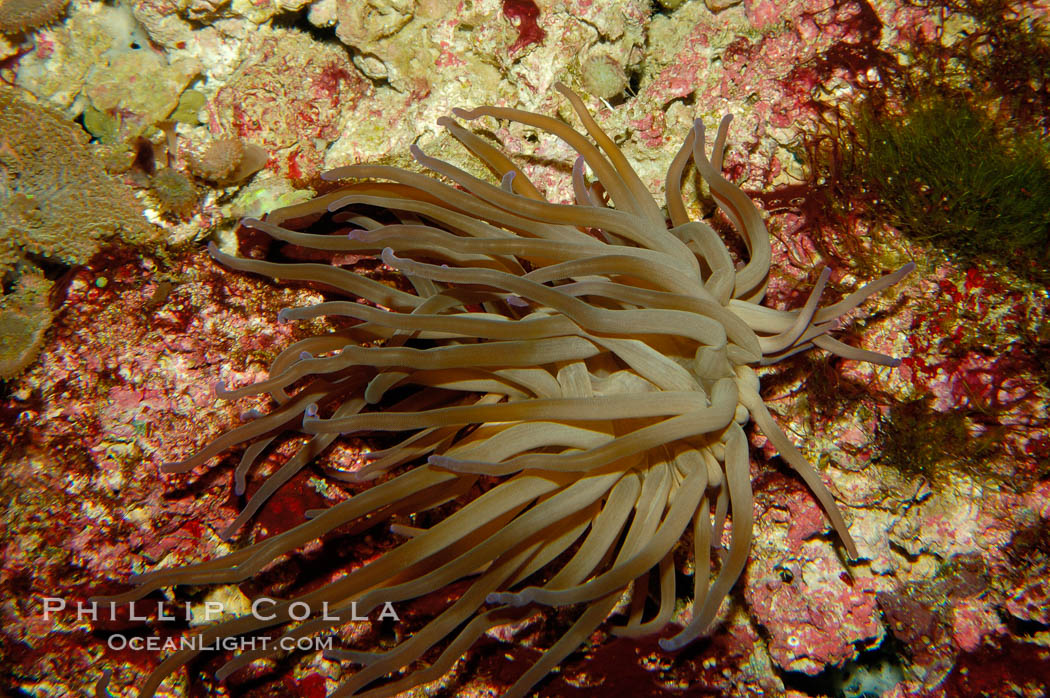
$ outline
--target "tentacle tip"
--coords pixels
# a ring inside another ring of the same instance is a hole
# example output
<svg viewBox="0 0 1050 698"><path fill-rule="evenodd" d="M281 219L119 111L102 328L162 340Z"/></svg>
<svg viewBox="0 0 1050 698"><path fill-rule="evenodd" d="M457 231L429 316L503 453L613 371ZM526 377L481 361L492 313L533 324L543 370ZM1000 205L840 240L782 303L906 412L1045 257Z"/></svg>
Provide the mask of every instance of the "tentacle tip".
<svg viewBox="0 0 1050 698"><path fill-rule="evenodd" d="M369 472L358 471L353 473L352 472L348 480L349 482L358 483L362 483L374 481L381 473L375 471Z"/></svg>
<svg viewBox="0 0 1050 698"><path fill-rule="evenodd" d="M528 301L520 296L515 294L511 294L506 297L506 302L511 306L521 308L527 308L531 306Z"/></svg>
<svg viewBox="0 0 1050 698"><path fill-rule="evenodd" d="M371 231L360 228L356 228L348 231L347 234L347 238L353 241L368 243L374 243L379 235L382 235L377 231Z"/></svg>
<svg viewBox="0 0 1050 698"><path fill-rule="evenodd" d="M902 359L897 357L891 357L886 363L887 366L891 368L895 368L899 367L902 363Z"/></svg>
<svg viewBox="0 0 1050 698"><path fill-rule="evenodd" d="M498 592L489 594L486 600L491 604L499 604L508 605L512 607L522 607L527 605L532 602L531 596L525 591L520 593Z"/></svg>
<svg viewBox="0 0 1050 698"><path fill-rule="evenodd" d="M207 250L210 255L213 259L217 259L224 255L219 249L217 245L214 241L209 241L207 246Z"/></svg>
<svg viewBox="0 0 1050 698"><path fill-rule="evenodd" d="M159 470L163 473L169 474L182 472L182 462L166 462L159 465Z"/></svg>
<svg viewBox="0 0 1050 698"><path fill-rule="evenodd" d="M436 467L447 468L451 466L455 461L455 459L441 455L430 455L427 460L428 465L431 465Z"/></svg>
<svg viewBox="0 0 1050 698"><path fill-rule="evenodd" d="M674 652L683 648L687 643L679 639L680 636L677 635L670 638L662 638L657 642L663 651L670 652Z"/></svg>
<svg viewBox="0 0 1050 698"><path fill-rule="evenodd" d="M346 208L349 204L345 202L345 196L344 198L338 199L328 204L326 210L330 213L334 213L341 210L341 209Z"/></svg>
<svg viewBox="0 0 1050 698"><path fill-rule="evenodd" d="M514 193L513 188L513 181L516 174L515 170L510 170L504 174L501 179L501 188L511 193Z"/></svg>
<svg viewBox="0 0 1050 698"><path fill-rule="evenodd" d="M903 275L908 275L917 268L916 262L912 261L905 264L902 268L901 266L901 271Z"/></svg>
<svg viewBox="0 0 1050 698"><path fill-rule="evenodd" d="M280 324L286 324L292 321L291 315L294 309L292 308L284 308L278 312L277 317L277 322Z"/></svg>
<svg viewBox="0 0 1050 698"><path fill-rule="evenodd" d="M313 420L318 418L318 407L317 403L311 403L307 405L304 411L304 420L309 419Z"/></svg>

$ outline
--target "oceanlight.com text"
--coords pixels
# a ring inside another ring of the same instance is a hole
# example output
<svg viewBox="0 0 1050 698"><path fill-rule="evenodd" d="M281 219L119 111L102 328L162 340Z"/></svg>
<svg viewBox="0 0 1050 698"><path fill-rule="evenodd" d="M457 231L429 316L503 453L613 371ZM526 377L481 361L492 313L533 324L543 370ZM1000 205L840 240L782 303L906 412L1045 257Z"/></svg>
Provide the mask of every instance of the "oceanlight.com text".
<svg viewBox="0 0 1050 698"><path fill-rule="evenodd" d="M283 651L324 651L333 649L333 637L278 637L224 637L205 642L201 635L186 635L178 638L148 637L135 636L129 637L119 634L113 634L107 640L107 644L111 650L147 651L152 652L190 650L197 652L208 651L263 651L276 649Z"/></svg>

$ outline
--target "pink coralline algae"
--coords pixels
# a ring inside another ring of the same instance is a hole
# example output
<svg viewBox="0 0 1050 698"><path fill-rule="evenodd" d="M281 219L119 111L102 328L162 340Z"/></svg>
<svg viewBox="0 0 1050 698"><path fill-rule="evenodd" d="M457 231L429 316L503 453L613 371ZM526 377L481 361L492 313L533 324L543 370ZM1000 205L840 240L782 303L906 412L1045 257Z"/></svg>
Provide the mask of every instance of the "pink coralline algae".
<svg viewBox="0 0 1050 698"><path fill-rule="evenodd" d="M979 648L987 636L1003 628L1002 622L994 610L989 608L986 604L969 599L964 599L956 603L952 609L951 618L952 635L955 644L962 650L971 652Z"/></svg>
<svg viewBox="0 0 1050 698"><path fill-rule="evenodd" d="M768 635L768 650L774 662L785 669L810 674L820 673L826 666L839 664L854 657L857 647L876 646L880 640L883 632L876 603L877 582L871 578L848 578L835 558L821 557L773 566L773 559L763 556L761 562L751 565L746 593L751 613Z"/></svg>
<svg viewBox="0 0 1050 698"><path fill-rule="evenodd" d="M796 481L776 473L769 474L763 473L757 478L758 504L762 517L778 528L787 527L784 536L787 550L796 553L802 552L805 542L823 534L827 527L819 506L815 506L816 500ZM774 458L775 452L767 441L763 439L759 447L767 458Z"/></svg>
<svg viewBox="0 0 1050 698"><path fill-rule="evenodd" d="M774 21L782 30L768 29L748 36L738 36L725 45L719 45L724 23L723 16L698 11L689 33L675 38L674 50L653 63L660 69L644 88L646 96L658 104L666 104L702 91L708 108L717 109L723 104L736 104L743 100L751 100L751 106L735 127L744 133L753 132L755 141L759 142L775 129L792 128L817 116L810 89L816 85L812 67L827 53L843 43L869 45L878 39L877 18L870 6L862 2L834 2L830 0L803 0L789 3L747 3L748 17L755 13L757 22ZM720 68L716 72L709 68L714 59Z"/></svg>
<svg viewBox="0 0 1050 698"><path fill-rule="evenodd" d="M58 315L49 341L25 388L5 396L0 404L9 437L0 447L9 515L0 543L5 561L0 577L3 625L11 630L0 647L9 662L20 656L16 675L20 685L35 686L54 679L53 695L85 695L82 676L97 675L100 659L139 671L150 671L158 659L153 653L118 653L92 637L92 631L142 628L143 621L93 624L71 612L40 623L43 597L62 598L72 607L107 589L115 577L133 574L164 560L184 561L220 544L214 533L236 512L223 481L193 483L183 477L157 477L156 462L174 450L192 450L202 435L238 417L236 410L216 405L211 385L223 377L254 378L275 349L294 339L294 328L261 321L254 313L269 306L271 319L282 306L312 297L309 292L257 289L237 278L225 279L198 253L159 267L155 260L127 254L108 258L108 266L82 270L69 281L66 310ZM249 345L232 337L252 336ZM288 515L299 521L301 510Z"/></svg>
<svg viewBox="0 0 1050 698"><path fill-rule="evenodd" d="M878 595L879 605L890 632L907 649L914 673L926 687L932 687L942 680L952 665L955 653L950 643L950 634L946 624L936 613L928 601L913 598L909 593L883 592Z"/></svg>
<svg viewBox="0 0 1050 698"><path fill-rule="evenodd" d="M663 113L658 113L645 116L632 122L631 125L635 130L638 137L642 142L651 147L656 147L663 144L664 136L666 130Z"/></svg>
<svg viewBox="0 0 1050 698"><path fill-rule="evenodd" d="M240 65L227 84L220 88L210 109L212 131L218 133L229 127L240 137L261 147L270 153L274 163L273 169L297 182L309 182L316 178L322 167L325 146L342 135L343 121L359 101L371 95L372 87L351 62L345 50L313 42L306 34L291 30L273 30L252 40L253 45L247 52L250 58Z"/></svg>
<svg viewBox="0 0 1050 698"><path fill-rule="evenodd" d="M932 580L907 584L893 591L878 592L878 602L890 632L905 650L911 662L911 675L927 689L935 689L934 695L978 695L968 693L960 694L947 691L941 683L948 674L959 670L958 659L974 654L981 654L1003 641L1010 642L1000 615L985 602L989 587L989 571L980 558L974 555L959 555L947 562Z"/></svg>

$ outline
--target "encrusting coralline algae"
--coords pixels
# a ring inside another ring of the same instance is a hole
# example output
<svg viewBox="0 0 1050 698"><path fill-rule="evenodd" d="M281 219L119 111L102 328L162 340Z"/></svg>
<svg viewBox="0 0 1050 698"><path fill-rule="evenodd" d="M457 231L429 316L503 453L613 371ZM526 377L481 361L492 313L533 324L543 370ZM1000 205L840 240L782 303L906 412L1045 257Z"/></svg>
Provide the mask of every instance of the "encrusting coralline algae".
<svg viewBox="0 0 1050 698"><path fill-rule="evenodd" d="M348 437L272 495L235 544L219 537L277 464L266 460L236 500L232 460L197 475L161 474L161 462L190 453L240 419L271 407L266 398L217 403L212 388L219 379L234 387L260 380L280 348L333 327L318 319L302 327L275 321L281 309L325 301L317 290L265 282L219 268L203 250L208 237L226 253L258 259L268 243L236 222L323 193L320 171L366 161L411 168L410 145L487 177L435 123L454 108L490 103L570 118L551 86L561 80L577 91L639 172L645 187L660 197L666 165L698 116L711 126L723 112L736 114L724 175L759 201L773 237L769 302L776 308L800 307L824 264L832 268L825 295L834 301L911 258L920 265L905 289L843 327L848 343L905 358L893 371L807 355L762 372L763 398L833 491L864 559L844 568L814 498L757 432L750 432L755 531L751 560L712 638L673 655L660 651L656 638L616 638L601 630L539 688L551 694L602 690L603 680L626 692L705 690L725 695L790 695L796 671L822 682L841 664L844 676L858 676L874 648L901 696L960 695L1050 682L1044 648L1019 631L1046 623L1050 440L1046 435L1047 296L986 259L967 266L862 217L848 229L822 232L804 185L809 180L797 144L822 114L816 100L843 106L880 87L886 65L921 79L923 45L952 51L987 36L962 2L944 9L862 0L719 3L622 1L487 0L415 3L376 0L368 23L359 20L363 3L123 0L119 3L72 0L57 21L37 31L0 36L0 75L112 147L100 161L133 189L163 242L136 248L110 244L81 268L16 250L39 268L4 277L5 307L51 323L37 360L0 392L0 491L8 504L0 534L1 662L6 683L33 694L90 694L104 666L113 667L112 694L140 686L161 656L109 647L107 638L169 634L167 621L41 619L41 599L52 596L75 602L125 589L112 580L219 556L292 528L311 510L335 506L360 490L325 478L325 470L362 467L365 441ZM459 692L503 690L564 632L570 618L556 614L516 629L494 628L452 681ZM572 200L570 149L524 125L491 121L487 137L522 157L515 162L552 201ZM198 188L199 199L183 219L158 212L148 176L131 165L139 135L156 147L158 166L167 164L158 122L170 117L179 136L171 167ZM320 697L339 681L340 667L315 653L289 668L260 666L226 679L226 691L264 690ZM265 168L242 184L215 186L194 174L189 157L222 137L258 144L271 156ZM289 578L317 581L312 548L257 583L174 592L199 610L211 599L243 612L258 594L285 595ZM385 552L385 535L351 537L317 550L337 564L370 560ZM349 624L338 640L354 646L381 643L399 630L363 621ZM395 274L371 256L346 252L336 263L391 285ZM601 102L585 87L605 60L627 89ZM399 611L423 622L455 596L439 592ZM710 215L713 205L696 179L684 182L691 217ZM1020 7L1032 28L1042 26L1044 7ZM152 80L129 80L135 65L151 67ZM189 679L179 674L165 691L186 693ZM826 242L844 236L856 243L848 252ZM192 690L214 689L206 673Z"/></svg>

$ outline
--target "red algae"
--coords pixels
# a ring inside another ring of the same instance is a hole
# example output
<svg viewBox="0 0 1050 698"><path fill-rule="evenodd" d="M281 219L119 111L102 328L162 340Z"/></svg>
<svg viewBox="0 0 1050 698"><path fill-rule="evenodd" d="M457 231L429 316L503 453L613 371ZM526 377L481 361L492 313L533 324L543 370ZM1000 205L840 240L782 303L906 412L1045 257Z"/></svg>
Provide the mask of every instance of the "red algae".
<svg viewBox="0 0 1050 698"><path fill-rule="evenodd" d="M546 35L545 31L539 26L540 10L533 0L502 0L502 7L503 13L517 28L518 36L515 42L507 51L512 55L532 44L542 42Z"/></svg>
<svg viewBox="0 0 1050 698"><path fill-rule="evenodd" d="M70 612L40 624L41 598L55 596L70 606L113 588L103 580L130 576L162 560L187 561L216 553L220 544L213 532L230 521L237 509L224 506L228 484L209 477L157 476L159 461L193 449L204 435L236 418L234 407L216 407L210 386L221 377L258 375L264 360L295 335L291 326L260 327L245 307L277 309L305 296L303 291L257 288L215 270L205 252L179 258L163 272L154 260L131 256L100 271L85 267L70 282L65 309L58 314L34 380L46 379L47 387L38 405L8 394L4 399L8 435L14 438L1 448L6 466L2 487L13 492L4 544L5 564L0 580L3 597L20 600L5 611L5 625L25 629L4 637L33 647L54 633L81 635L96 626ZM81 642L79 651L64 656L62 673L87 671L99 653L150 671L159 658L155 653L129 652L117 657L98 640ZM54 650L21 651L20 671L26 677L45 670ZM258 339L248 346L228 338L242 333L250 320ZM173 280L172 290L157 300L158 272ZM74 501L91 491L90 506L58 508L52 503ZM153 632L176 632L165 623L156 623ZM136 613L149 615L145 603Z"/></svg>

